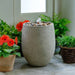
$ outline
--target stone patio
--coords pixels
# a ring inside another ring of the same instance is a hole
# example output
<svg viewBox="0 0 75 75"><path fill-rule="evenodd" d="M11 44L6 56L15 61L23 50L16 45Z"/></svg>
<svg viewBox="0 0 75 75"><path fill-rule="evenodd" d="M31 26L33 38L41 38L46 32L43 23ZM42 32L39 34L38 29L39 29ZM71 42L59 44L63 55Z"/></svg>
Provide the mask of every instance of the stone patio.
<svg viewBox="0 0 75 75"><path fill-rule="evenodd" d="M63 60L62 62L61 56L57 55L55 55L51 61L47 66L43 67L33 67L28 65L26 61L23 57L21 58L16 58L15 65L14 66L14 70L10 72L5 72L7 73L0 72L0 75L75 75L75 64L67 64L63 63Z"/></svg>

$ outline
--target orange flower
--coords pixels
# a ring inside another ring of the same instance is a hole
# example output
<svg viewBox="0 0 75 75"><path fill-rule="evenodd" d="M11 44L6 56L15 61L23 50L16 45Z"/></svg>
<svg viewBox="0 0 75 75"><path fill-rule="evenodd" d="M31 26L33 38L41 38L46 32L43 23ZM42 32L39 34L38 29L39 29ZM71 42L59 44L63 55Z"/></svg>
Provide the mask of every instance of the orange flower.
<svg viewBox="0 0 75 75"><path fill-rule="evenodd" d="M3 45L3 41L0 36L0 45Z"/></svg>
<svg viewBox="0 0 75 75"><path fill-rule="evenodd" d="M23 27L23 23L21 22L20 22L16 25L16 29L20 32L21 31Z"/></svg>
<svg viewBox="0 0 75 75"><path fill-rule="evenodd" d="M28 20L26 20L22 22L23 24L31 21Z"/></svg>
<svg viewBox="0 0 75 75"><path fill-rule="evenodd" d="M13 39L9 39L7 43L9 47L10 46L13 46L14 44L14 40Z"/></svg>
<svg viewBox="0 0 75 75"><path fill-rule="evenodd" d="M8 35L3 35L1 38L1 40L5 43L8 41L9 37Z"/></svg>
<svg viewBox="0 0 75 75"><path fill-rule="evenodd" d="M19 38L15 37L15 42L16 46L18 43L18 39Z"/></svg>

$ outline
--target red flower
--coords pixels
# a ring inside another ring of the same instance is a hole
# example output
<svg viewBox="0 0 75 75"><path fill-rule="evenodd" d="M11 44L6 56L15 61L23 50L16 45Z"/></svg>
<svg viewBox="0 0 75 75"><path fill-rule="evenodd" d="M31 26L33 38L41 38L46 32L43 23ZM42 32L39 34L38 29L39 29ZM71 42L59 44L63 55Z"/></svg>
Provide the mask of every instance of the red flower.
<svg viewBox="0 0 75 75"><path fill-rule="evenodd" d="M3 41L0 36L0 45L3 45Z"/></svg>
<svg viewBox="0 0 75 75"><path fill-rule="evenodd" d="M7 43L9 47L10 46L13 46L14 44L14 40L13 39L9 39Z"/></svg>
<svg viewBox="0 0 75 75"><path fill-rule="evenodd" d="M18 39L19 38L15 37L15 42L16 46L18 43Z"/></svg>
<svg viewBox="0 0 75 75"><path fill-rule="evenodd" d="M9 37L8 35L3 35L1 38L1 40L5 43L8 41Z"/></svg>
<svg viewBox="0 0 75 75"><path fill-rule="evenodd" d="M21 31L23 27L23 23L21 22L20 22L16 25L16 29L20 32Z"/></svg>
<svg viewBox="0 0 75 75"><path fill-rule="evenodd" d="M26 20L22 22L23 24L31 21L28 20Z"/></svg>
<svg viewBox="0 0 75 75"><path fill-rule="evenodd" d="M20 22L16 25L16 29L20 32L22 30L23 26L24 23L31 22L28 20L24 20L26 21Z"/></svg>

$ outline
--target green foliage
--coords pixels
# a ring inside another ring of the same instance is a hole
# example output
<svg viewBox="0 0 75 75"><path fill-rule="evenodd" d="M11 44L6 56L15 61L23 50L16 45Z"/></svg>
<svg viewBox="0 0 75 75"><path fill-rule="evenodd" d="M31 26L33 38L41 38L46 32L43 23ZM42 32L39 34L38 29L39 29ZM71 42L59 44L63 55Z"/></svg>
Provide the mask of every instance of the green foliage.
<svg viewBox="0 0 75 75"><path fill-rule="evenodd" d="M12 38L15 39L16 35L18 38L18 43L22 42L21 41L21 32L18 32L16 28L13 26L8 26L10 25L6 24L6 22L4 22L4 21L0 19L0 36L5 35L3 34L8 35Z"/></svg>
<svg viewBox="0 0 75 75"><path fill-rule="evenodd" d="M9 26L7 23L0 19L0 37L5 34L5 35L9 35L11 37L9 38L15 39L16 35L18 38L18 43L22 42L21 41L21 32L18 32L16 28L13 26ZM21 56L19 52L15 51L18 50L20 47L19 46L15 44L11 47L8 46L7 43L5 43L1 46L0 47L0 57L3 56L4 57L8 57L9 55L13 55L14 54L18 56Z"/></svg>
<svg viewBox="0 0 75 75"><path fill-rule="evenodd" d="M61 36L63 37L58 37L57 40L59 46L66 47L70 47L68 48L72 47L75 47L75 37L71 36Z"/></svg>
<svg viewBox="0 0 75 75"><path fill-rule="evenodd" d="M14 52L13 54L18 56L21 57L21 54L18 52Z"/></svg>
<svg viewBox="0 0 75 75"><path fill-rule="evenodd" d="M10 55L14 55L12 54L19 56L21 56L19 52L15 51L20 48L18 45L14 44L14 45L10 47L6 44L8 43L4 43L1 47L0 45L0 57L3 56L4 57L8 57Z"/></svg>
<svg viewBox="0 0 75 75"><path fill-rule="evenodd" d="M51 20L51 18L45 15L41 14L40 17L41 17L41 21L44 22L50 22Z"/></svg>
<svg viewBox="0 0 75 75"><path fill-rule="evenodd" d="M41 16L40 14L41 21L44 22L53 22L54 23L55 31L56 38L59 36L65 35L66 33L66 31L70 30L68 29L67 24L71 23L71 21L65 18L61 18L60 16L56 15L54 15L54 19L51 19L51 18L47 16L42 14Z"/></svg>

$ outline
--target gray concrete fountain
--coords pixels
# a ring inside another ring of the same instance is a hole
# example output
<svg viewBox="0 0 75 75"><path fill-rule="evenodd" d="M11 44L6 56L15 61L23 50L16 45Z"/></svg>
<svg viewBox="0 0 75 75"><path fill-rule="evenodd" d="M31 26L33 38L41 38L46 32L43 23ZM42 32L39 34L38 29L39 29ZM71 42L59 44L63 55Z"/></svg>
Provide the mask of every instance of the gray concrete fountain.
<svg viewBox="0 0 75 75"><path fill-rule="evenodd" d="M50 61L53 55L54 55L55 47L55 36L54 27L53 23L49 23L48 25L45 23L42 24L44 25L38 24L40 25L35 26L35 23L33 26L27 23L28 24L24 24L23 26L22 33L22 48L23 54L25 58L28 62L30 65L35 66L43 66L47 65Z"/></svg>

